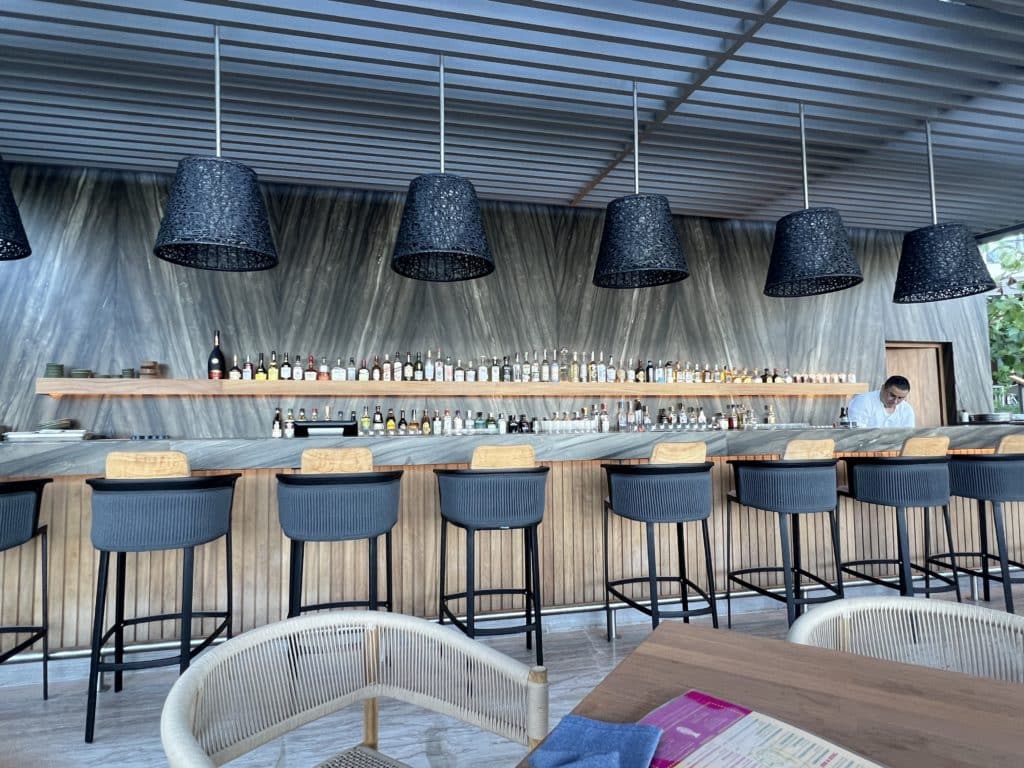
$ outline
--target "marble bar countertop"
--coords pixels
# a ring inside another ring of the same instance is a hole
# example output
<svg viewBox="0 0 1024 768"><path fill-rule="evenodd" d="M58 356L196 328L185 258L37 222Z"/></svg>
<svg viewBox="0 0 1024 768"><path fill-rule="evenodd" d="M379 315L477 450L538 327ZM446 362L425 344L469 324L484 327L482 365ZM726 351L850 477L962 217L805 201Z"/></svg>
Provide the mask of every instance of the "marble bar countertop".
<svg viewBox="0 0 1024 768"><path fill-rule="evenodd" d="M782 454L788 440L834 438L837 453L896 451L909 436L949 435L951 449L994 448L1004 435L1024 432L1024 425L965 425L911 430L899 429L806 429L688 432L666 432L542 435L405 436L342 438L150 440L85 440L78 442L0 443L0 478L51 476L103 475L107 452L177 450L186 453L193 470L236 470L298 467L303 449L314 447L366 446L372 450L376 466L430 465L468 463L475 447L484 444L512 444L526 442L534 445L539 462L636 459L649 457L653 443L661 441L706 441L709 456L745 456Z"/></svg>

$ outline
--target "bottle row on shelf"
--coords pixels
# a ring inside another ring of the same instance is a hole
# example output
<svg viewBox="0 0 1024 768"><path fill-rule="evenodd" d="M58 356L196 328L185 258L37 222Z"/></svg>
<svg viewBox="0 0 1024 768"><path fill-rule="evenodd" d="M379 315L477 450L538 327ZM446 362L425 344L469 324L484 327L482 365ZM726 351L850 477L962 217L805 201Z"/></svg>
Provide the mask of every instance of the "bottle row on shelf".
<svg viewBox="0 0 1024 768"><path fill-rule="evenodd" d="M709 415L701 405L659 408L655 415L641 400L621 400L616 405L614 414L603 403L571 412L564 411L542 416L509 415L467 411L464 416L460 409L434 409L432 416L424 409L419 416L414 408L407 419L405 408L396 417L394 408L375 405L372 414L367 404L359 417L352 410L348 420L361 436L408 435L432 436L525 433L551 434L662 431L694 431L748 429L759 423L776 424L775 405L765 405L760 419L751 407L731 403L726 411ZM295 437L297 423L307 426L320 421L322 413L324 422L331 422L331 406L325 405L322 411L315 406L307 417L304 407L299 408L297 416L293 408L288 408L283 416L280 406L276 410L272 421L271 437Z"/></svg>
<svg viewBox="0 0 1024 768"><path fill-rule="evenodd" d="M392 381L558 383L682 383L725 384L856 383L856 375L851 372L800 372L793 374L786 368L738 368L725 363L712 366L680 361L629 358L625 365L617 365L614 356L590 352L590 361L579 361L580 353L563 350L549 357L548 350L544 350L542 360L537 352L510 355L474 357L464 364L462 359L427 350L425 362L422 354L407 352L403 361L400 354L375 356L371 365L364 357L357 366L355 357L349 357L346 365L339 356L332 366L325 355L318 358L311 354L304 360L298 353L291 359L286 352L279 364L276 351L271 351L269 365L260 351L256 364L248 354L243 365L239 365L238 355L234 355L232 368L226 369L224 356L220 349L218 331L215 336L215 346L208 359L208 378L215 379L320 381Z"/></svg>

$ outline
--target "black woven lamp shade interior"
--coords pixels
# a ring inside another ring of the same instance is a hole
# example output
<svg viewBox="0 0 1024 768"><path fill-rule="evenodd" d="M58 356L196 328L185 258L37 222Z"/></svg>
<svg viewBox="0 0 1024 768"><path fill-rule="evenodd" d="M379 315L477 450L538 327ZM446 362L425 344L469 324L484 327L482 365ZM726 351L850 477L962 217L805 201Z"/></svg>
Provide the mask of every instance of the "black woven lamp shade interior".
<svg viewBox="0 0 1024 768"><path fill-rule="evenodd" d="M194 156L181 159L170 193L154 249L156 257L176 264L202 269L239 272L264 270L278 265L278 254L272 238L266 209L255 172L243 164L217 157Z"/></svg>
<svg viewBox="0 0 1024 768"><path fill-rule="evenodd" d="M689 276L688 266L672 218L669 203L665 196L653 194L633 194L614 199L607 206L601 243L593 279L595 286L610 288L636 288L657 286L682 280Z"/></svg>
<svg viewBox="0 0 1024 768"><path fill-rule="evenodd" d="M31 254L31 249L21 220L20 213L13 196L6 170L0 156L0 260L14 260L24 258Z"/></svg>
<svg viewBox="0 0 1024 768"><path fill-rule="evenodd" d="M449 282L474 279L488 275L496 268L483 225L479 203L472 182L453 174L437 173L418 176L410 184L391 262L392 270L404 276L424 281Z"/></svg>
<svg viewBox="0 0 1024 768"><path fill-rule="evenodd" d="M996 285L984 263L975 239L965 225L945 223L928 226L906 233L904 237L893 298L894 303L920 303L964 297L995 289Z"/></svg>
<svg viewBox="0 0 1024 768"><path fill-rule="evenodd" d="M857 285L863 281L862 273L853 255L846 231L838 211L828 208L808 208L785 216L777 222L771 259L764 291L765 295L773 297L802 297L838 291Z"/></svg>

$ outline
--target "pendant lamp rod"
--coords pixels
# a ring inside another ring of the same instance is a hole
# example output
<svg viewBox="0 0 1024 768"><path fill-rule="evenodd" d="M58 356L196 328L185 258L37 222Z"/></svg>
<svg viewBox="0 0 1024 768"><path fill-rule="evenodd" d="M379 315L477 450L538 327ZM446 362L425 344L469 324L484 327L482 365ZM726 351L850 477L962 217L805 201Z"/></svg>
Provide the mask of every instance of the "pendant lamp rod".
<svg viewBox="0 0 1024 768"><path fill-rule="evenodd" d="M799 112L802 162L803 185L804 207L806 209L810 208L809 201L808 168L807 161L805 122L805 110L803 102L799 102Z"/></svg>
<svg viewBox="0 0 1024 768"><path fill-rule="evenodd" d="M440 86L439 90L440 96L440 172L445 174L445 74L444 61L445 57L442 53L439 57L439 74Z"/></svg>
<svg viewBox="0 0 1024 768"><path fill-rule="evenodd" d="M215 74L215 129L216 157L221 158L221 98L220 94L221 88L220 53L220 40L219 25L214 25L214 52Z"/></svg>
<svg viewBox="0 0 1024 768"><path fill-rule="evenodd" d="M929 174L930 196L932 215L932 224L937 226L938 222L933 156L932 143L932 137L930 121L925 121L927 151Z"/></svg>
<svg viewBox="0 0 1024 768"><path fill-rule="evenodd" d="M638 96L637 83L634 79L632 88L633 104L633 134L634 156L634 194L639 194L639 142L638 119Z"/></svg>

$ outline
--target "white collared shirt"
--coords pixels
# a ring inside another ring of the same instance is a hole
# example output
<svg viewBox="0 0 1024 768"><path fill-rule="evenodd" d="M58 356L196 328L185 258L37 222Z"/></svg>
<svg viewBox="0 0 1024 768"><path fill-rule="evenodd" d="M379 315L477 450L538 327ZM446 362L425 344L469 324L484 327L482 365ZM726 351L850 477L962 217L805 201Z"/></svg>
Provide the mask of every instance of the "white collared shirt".
<svg viewBox="0 0 1024 768"><path fill-rule="evenodd" d="M870 392L859 394L851 399L848 406L848 413L850 421L858 427L887 428L915 428L915 414L911 405L905 401L899 402L892 413L887 412L880 398L881 389Z"/></svg>

